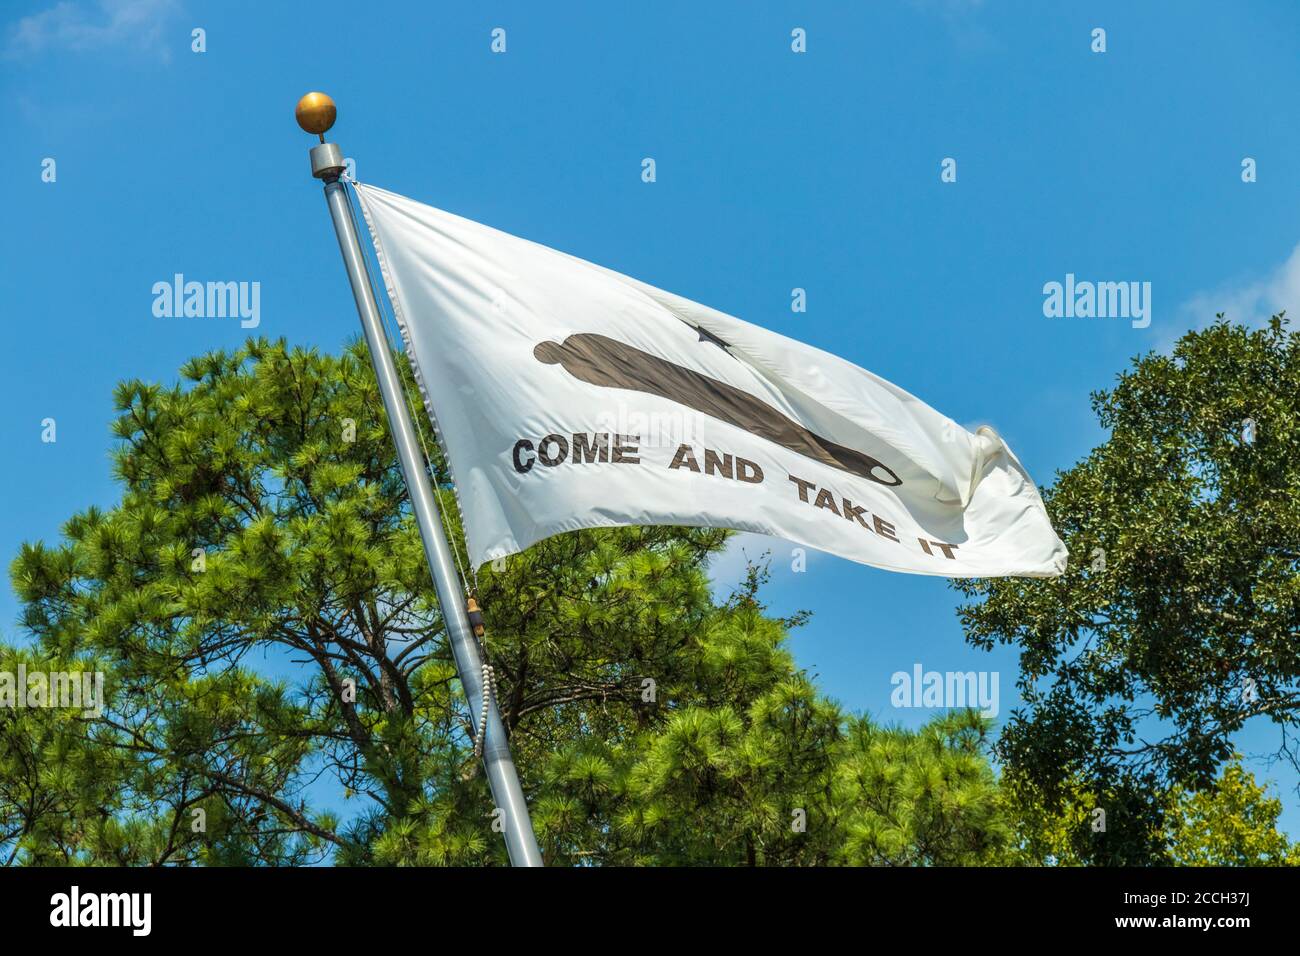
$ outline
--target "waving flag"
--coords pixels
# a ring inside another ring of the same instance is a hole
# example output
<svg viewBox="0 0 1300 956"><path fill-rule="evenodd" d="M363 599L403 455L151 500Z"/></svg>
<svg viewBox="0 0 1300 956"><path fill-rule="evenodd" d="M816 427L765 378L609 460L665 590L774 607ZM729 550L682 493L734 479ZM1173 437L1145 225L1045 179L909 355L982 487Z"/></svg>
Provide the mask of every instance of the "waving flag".
<svg viewBox="0 0 1300 956"><path fill-rule="evenodd" d="M971 433L901 389L840 358L607 269L374 187L355 185L408 353L455 481L471 560L476 566L561 532L582 528L638 524L725 527L772 535L889 570L956 577L1060 575L1067 553L1051 526L1034 484L1001 438L989 427Z"/></svg>

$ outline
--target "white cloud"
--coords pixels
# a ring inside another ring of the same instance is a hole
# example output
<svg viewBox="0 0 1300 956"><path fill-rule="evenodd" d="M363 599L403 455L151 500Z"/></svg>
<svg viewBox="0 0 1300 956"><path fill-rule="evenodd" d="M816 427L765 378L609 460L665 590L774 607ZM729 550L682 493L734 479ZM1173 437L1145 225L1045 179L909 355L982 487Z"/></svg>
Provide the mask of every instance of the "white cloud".
<svg viewBox="0 0 1300 956"><path fill-rule="evenodd" d="M1231 322L1256 326L1263 325L1272 315L1285 310L1294 318L1300 311L1300 244L1296 245L1284 263L1262 278L1235 284L1226 284L1212 291L1198 292L1180 308L1193 327L1202 328L1212 324L1216 314L1222 312Z"/></svg>
<svg viewBox="0 0 1300 956"><path fill-rule="evenodd" d="M165 43L164 24L177 5L176 0L61 0L52 7L19 20L9 28L5 46L5 53L10 57L36 54L53 50L81 52L126 45L167 57L170 49Z"/></svg>

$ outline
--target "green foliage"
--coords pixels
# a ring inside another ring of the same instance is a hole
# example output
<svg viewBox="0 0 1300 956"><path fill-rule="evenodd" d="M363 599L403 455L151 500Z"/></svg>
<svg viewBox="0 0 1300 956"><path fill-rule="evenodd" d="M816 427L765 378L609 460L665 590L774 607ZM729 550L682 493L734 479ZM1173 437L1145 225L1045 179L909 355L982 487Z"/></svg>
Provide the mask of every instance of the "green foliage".
<svg viewBox="0 0 1300 956"><path fill-rule="evenodd" d="M1005 810L985 754L990 722L974 711L962 711L936 719L916 734L896 729L882 730L861 719L852 721L849 743L837 772L835 799L847 837L837 860L856 865L976 865L1002 862L1009 847L1010 831Z"/></svg>
<svg viewBox="0 0 1300 956"><path fill-rule="evenodd" d="M183 387L129 382L117 389L115 468L124 488L118 506L75 514L58 545L25 544L11 566L35 660L48 669L93 665L108 676L104 715L86 718L58 710L0 711L0 853L21 863L296 864L328 857L340 864L447 865L505 863L488 791L472 751L469 718L442 635L442 623L365 350L355 345L336 358L258 339L235 353L215 352L186 363ZM953 716L916 733L876 728L821 696L784 647L788 630L804 620L767 617L757 597L763 576L755 569L730 600L713 600L706 563L726 545L726 532L640 526L559 535L477 575L499 701L548 861L557 864L963 864L993 860L1005 842L979 720ZM345 824L311 806L317 780L331 780L355 801ZM435 447L434 478L447 499L452 492ZM454 508L448 534L464 554ZM191 826L196 808L206 812L205 833Z"/></svg>
<svg viewBox="0 0 1300 956"><path fill-rule="evenodd" d="M1241 765L1239 759L1227 765L1212 788L1198 792L1177 787L1170 796L1166 825L1170 862L1175 865L1211 866L1300 865L1300 844L1292 844L1276 827L1282 803L1269 795Z"/></svg>
<svg viewBox="0 0 1300 956"><path fill-rule="evenodd" d="M1076 842L1074 853L1090 862L1143 863L1166 860L1165 794L1178 788L1206 789L1233 752L1232 737L1251 718L1265 718L1285 729L1295 725L1300 704L1300 483L1300 339L1278 315L1264 329L1252 330L1223 322L1183 336L1170 356L1151 354L1136 359L1112 390L1094 395L1093 406L1110 437L1045 491L1046 505L1072 556L1068 572L1057 580L1002 579L960 582L957 587L976 601L961 611L968 637L975 645L1014 644L1020 648L1020 689L1026 705L1011 716L996 747L1016 800L1052 818L1069 813L1080 792L1097 795L1109 818L1107 840Z"/></svg>
<svg viewBox="0 0 1300 956"><path fill-rule="evenodd" d="M1162 863L1183 866L1255 866L1300 865L1300 844L1293 844L1276 828L1282 803L1268 794L1235 757L1210 786L1199 791L1177 786L1160 798L1163 814L1159 824L1148 837L1152 843L1163 848ZM1096 808L1118 803L1112 793L1097 797L1074 785L1056 812L1047 812L1044 807L1016 799L1026 793L1016 792L1009 803L1019 836L1009 858L1021 864L1083 865L1103 858L1108 835L1097 827Z"/></svg>

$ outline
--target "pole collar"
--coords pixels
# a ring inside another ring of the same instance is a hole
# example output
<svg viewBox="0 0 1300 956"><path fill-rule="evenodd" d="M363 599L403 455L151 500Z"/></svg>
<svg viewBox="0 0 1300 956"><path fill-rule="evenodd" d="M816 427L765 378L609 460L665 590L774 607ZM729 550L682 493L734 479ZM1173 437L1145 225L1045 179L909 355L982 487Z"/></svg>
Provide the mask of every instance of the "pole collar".
<svg viewBox="0 0 1300 956"><path fill-rule="evenodd" d="M310 149L310 157L313 177L332 183L338 179L346 167L340 149L336 143L323 143Z"/></svg>

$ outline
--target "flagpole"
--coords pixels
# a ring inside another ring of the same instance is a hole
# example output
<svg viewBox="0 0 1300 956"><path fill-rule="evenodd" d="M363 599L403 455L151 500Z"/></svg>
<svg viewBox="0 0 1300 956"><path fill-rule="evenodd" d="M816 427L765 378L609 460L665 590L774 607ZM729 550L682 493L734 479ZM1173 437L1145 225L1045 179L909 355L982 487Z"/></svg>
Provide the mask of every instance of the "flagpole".
<svg viewBox="0 0 1300 956"><path fill-rule="evenodd" d="M336 112L333 101L322 93L309 93L300 100L296 113L301 128L320 137L321 143L309 150L313 176L324 181L324 191L361 322L449 638L459 678L467 696L476 735L485 733L477 724L484 709L483 669L477 640L467 615L451 549L443 530L441 517L388 345L376 296L369 278L345 187L339 179L345 168L338 144L324 142L324 134L334 123ZM513 866L543 866L528 809L495 700L488 693L486 728L482 757L495 805L500 814L510 860Z"/></svg>

